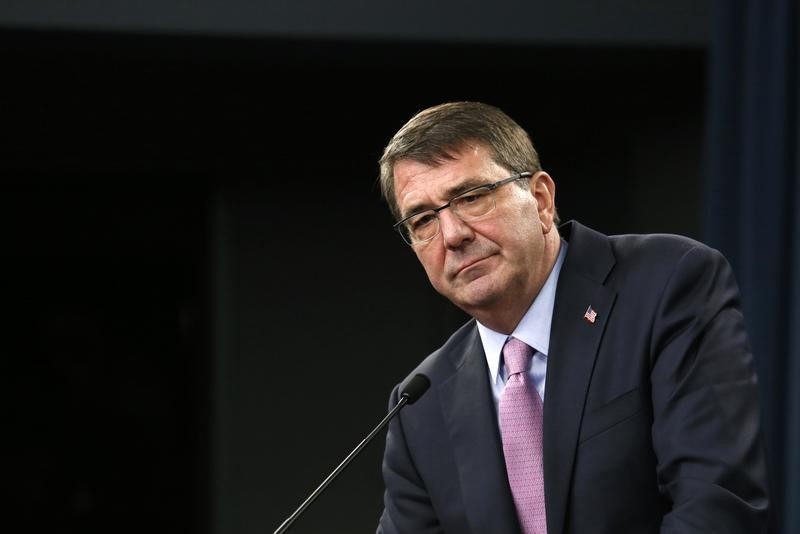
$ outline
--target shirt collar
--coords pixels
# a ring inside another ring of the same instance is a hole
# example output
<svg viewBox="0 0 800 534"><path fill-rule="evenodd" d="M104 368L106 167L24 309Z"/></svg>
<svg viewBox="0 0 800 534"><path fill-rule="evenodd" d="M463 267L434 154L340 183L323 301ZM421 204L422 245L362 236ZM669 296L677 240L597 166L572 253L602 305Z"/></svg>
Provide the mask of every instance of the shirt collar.
<svg viewBox="0 0 800 534"><path fill-rule="evenodd" d="M559 253L556 261L544 285L523 317L510 336L494 331L479 322L477 324L490 372L492 383L496 382L499 370L501 351L508 337L515 337L535 349L546 357L548 353L551 325L558 277L566 255L567 243L562 239Z"/></svg>

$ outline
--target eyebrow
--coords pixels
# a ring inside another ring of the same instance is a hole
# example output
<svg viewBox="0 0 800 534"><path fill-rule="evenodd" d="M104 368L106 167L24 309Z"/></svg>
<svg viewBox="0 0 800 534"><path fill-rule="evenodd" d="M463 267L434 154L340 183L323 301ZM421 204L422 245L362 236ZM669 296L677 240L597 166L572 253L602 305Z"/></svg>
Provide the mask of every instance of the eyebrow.
<svg viewBox="0 0 800 534"><path fill-rule="evenodd" d="M462 193L474 188L479 187L484 185L488 185L493 182L488 182L482 178L475 177L469 178L445 190L444 194L448 201ZM429 203L422 202L418 203L412 204L406 214L402 215L401 219L403 219L424 211L440 206L442 204L432 205Z"/></svg>

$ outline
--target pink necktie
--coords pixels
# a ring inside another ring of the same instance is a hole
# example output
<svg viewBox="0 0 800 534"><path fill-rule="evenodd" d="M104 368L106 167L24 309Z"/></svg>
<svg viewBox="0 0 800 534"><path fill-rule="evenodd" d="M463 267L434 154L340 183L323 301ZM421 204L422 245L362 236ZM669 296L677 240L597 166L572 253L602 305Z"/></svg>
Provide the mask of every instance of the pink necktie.
<svg viewBox="0 0 800 534"><path fill-rule="evenodd" d="M508 478L520 525L524 534L546 534L546 520L544 486L542 442L542 429L543 411L542 402L534 386L530 382L527 373L529 361L535 350L515 338L509 338L503 349L503 354L508 377L505 388L499 400L499 413L502 439Z"/></svg>

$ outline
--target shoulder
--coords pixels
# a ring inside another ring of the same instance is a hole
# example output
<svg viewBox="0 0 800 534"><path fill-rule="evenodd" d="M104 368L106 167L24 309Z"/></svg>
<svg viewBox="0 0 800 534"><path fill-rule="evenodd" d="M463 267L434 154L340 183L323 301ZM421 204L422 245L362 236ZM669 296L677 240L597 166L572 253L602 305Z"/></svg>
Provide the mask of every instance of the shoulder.
<svg viewBox="0 0 800 534"><path fill-rule="evenodd" d="M678 261L688 253L698 254L710 258L719 255L718 251L699 241L688 237L674 234L626 234L608 236L608 240L618 260L636 259L637 260L659 262Z"/></svg>
<svg viewBox="0 0 800 534"><path fill-rule="evenodd" d="M696 240L683 236L668 234L644 234L640 235L626 235L610 236L609 240L617 262L616 269L618 275L638 271L644 271L652 277L656 275L669 276L676 272L693 271L701 270L718 264L727 268L727 262L720 252Z"/></svg>
<svg viewBox="0 0 800 534"><path fill-rule="evenodd" d="M608 238L616 260L614 274L618 277L636 276L654 281L660 279L666 282L684 277L695 278L711 275L722 272L732 274L728 262L719 251L703 243L685 236L669 234L612 235Z"/></svg>
<svg viewBox="0 0 800 534"><path fill-rule="evenodd" d="M470 319L450 336L445 343L429 355L400 382L399 388L400 392L416 374L424 374L433 382L438 383L458 369L464 362L467 355L480 347L480 339L475 319Z"/></svg>
<svg viewBox="0 0 800 534"><path fill-rule="evenodd" d="M622 304L627 309L646 315L645 310L653 310L667 304L692 301L700 305L699 299L714 303L722 290L725 297L738 298L736 282L730 265L720 252L694 239L672 234L632 234L607 236L573 221L563 228L565 238L570 242L562 275L574 285L576 279L589 279L615 292L617 296L617 304Z"/></svg>
<svg viewBox="0 0 800 534"><path fill-rule="evenodd" d="M601 281L612 282L621 279L640 278L654 282L660 278L665 280L677 272L702 270L709 267L729 269L727 261L720 252L699 241L685 236L664 233L644 234L605 235L571 220L561 229L569 243L568 260L570 268Z"/></svg>
<svg viewBox="0 0 800 534"><path fill-rule="evenodd" d="M570 253L576 253L582 256L589 254L596 255L599 249L609 246L614 254L615 260L622 260L630 258L639 259L669 260L671 258L679 258L689 251L695 249L702 254L719 255L719 252L705 244L692 238L675 234L661 233L606 235L575 221L570 221L560 227L559 231L568 242L570 247Z"/></svg>

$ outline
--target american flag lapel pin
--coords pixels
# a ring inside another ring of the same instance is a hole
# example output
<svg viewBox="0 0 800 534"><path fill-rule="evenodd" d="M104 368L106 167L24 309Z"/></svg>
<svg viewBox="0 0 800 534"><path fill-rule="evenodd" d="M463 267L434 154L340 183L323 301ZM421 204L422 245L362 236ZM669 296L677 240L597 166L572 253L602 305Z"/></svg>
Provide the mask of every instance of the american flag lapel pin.
<svg viewBox="0 0 800 534"><path fill-rule="evenodd" d="M590 306L589 306L586 311L583 317L583 318L591 324L594 324L596 320L597 316L597 312Z"/></svg>

